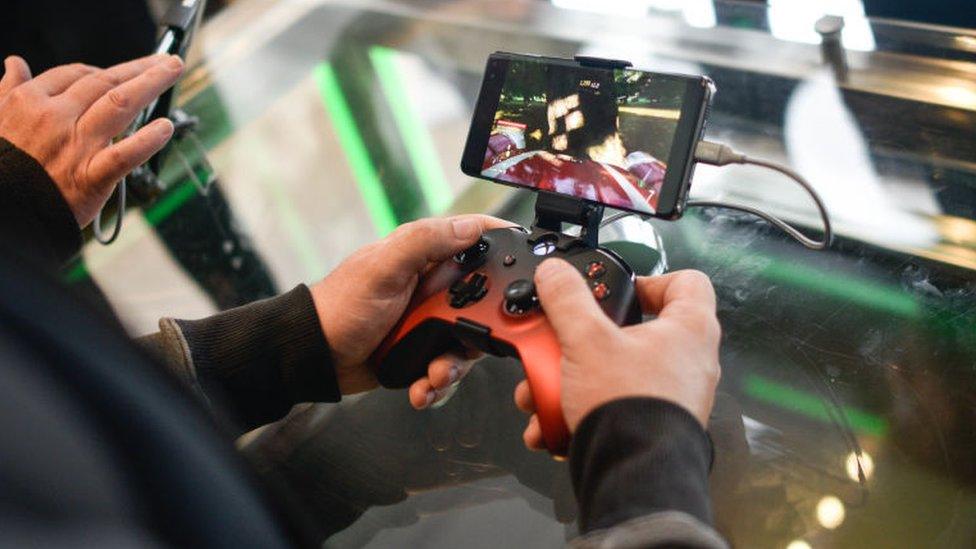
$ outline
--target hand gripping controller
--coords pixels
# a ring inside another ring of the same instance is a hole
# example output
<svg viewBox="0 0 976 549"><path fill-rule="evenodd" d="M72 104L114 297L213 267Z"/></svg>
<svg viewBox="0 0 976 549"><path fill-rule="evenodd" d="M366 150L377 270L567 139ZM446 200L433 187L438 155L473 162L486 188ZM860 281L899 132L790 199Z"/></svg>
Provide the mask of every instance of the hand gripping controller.
<svg viewBox="0 0 976 549"><path fill-rule="evenodd" d="M546 446L551 453L560 457L568 451L569 433L562 414L560 401L561 353L555 334L539 305L533 281L535 269L546 257L560 257L575 266L591 288L594 296L608 316L619 325L639 323L641 316L634 289L634 273L622 259L611 251L590 245L584 240L558 232L535 228L531 234L519 227L490 230L472 247L431 270L421 282L404 316L373 356L378 381L387 388L403 388L425 375L430 361L440 355L464 345L498 356L516 357L521 360L531 389Z"/></svg>

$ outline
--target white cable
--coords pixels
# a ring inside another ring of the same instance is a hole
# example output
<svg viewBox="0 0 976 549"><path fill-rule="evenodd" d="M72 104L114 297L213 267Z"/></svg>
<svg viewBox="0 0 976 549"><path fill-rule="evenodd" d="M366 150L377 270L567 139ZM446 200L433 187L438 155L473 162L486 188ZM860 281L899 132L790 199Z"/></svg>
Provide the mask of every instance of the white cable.
<svg viewBox="0 0 976 549"><path fill-rule="evenodd" d="M833 236L829 216L821 198L809 182L796 172L784 166L768 161L751 158L735 151L727 145L706 141L699 141L695 153L695 161L716 166L723 166L731 164L749 164L768 168L788 176L804 188L814 201L822 219L824 236L822 240L813 240L785 221L762 210L748 206L732 204L709 200L687 201L687 207L717 207L737 210L762 218L783 231L806 247L815 250L824 250L830 245ZM630 215L637 215L633 212L621 212L608 217L601 222L600 228Z"/></svg>
<svg viewBox="0 0 976 549"><path fill-rule="evenodd" d="M116 191L118 197L117 201L116 216L115 224L111 234L107 237L104 236L101 229L101 222L102 212L104 208L100 208L93 220L92 227L94 239L104 245L108 245L115 241L120 233L126 205L126 176L117 184Z"/></svg>
<svg viewBox="0 0 976 549"><path fill-rule="evenodd" d="M739 210L759 217L779 228L808 248L816 250L824 250L830 245L833 236L828 212L820 196L808 181L792 169L770 161L752 158L737 152L727 145L702 140L697 146L695 152L695 161L716 166L723 166L731 164L749 164L774 170L794 180L809 194L818 209L823 225L823 237L820 241L811 239L783 220L773 215L753 207L708 200L688 201L687 207L718 207Z"/></svg>

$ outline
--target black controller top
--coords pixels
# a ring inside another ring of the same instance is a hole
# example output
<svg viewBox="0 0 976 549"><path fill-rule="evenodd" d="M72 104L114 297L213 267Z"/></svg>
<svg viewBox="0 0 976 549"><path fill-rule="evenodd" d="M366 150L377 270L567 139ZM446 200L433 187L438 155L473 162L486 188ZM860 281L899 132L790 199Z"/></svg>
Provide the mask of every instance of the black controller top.
<svg viewBox="0 0 976 549"><path fill-rule="evenodd" d="M535 268L549 257L561 258L576 267L587 282L595 298L610 318L619 325L632 324L640 322L640 312L634 292L634 275L630 267L615 253L607 249L589 247L583 240L559 232L535 229L531 234L518 227L490 230L472 247L456 255L454 260L461 268L463 275L454 282L449 291L451 308L462 309L486 297L488 284L503 289L501 311L511 317L519 317L535 313L539 307L534 284Z"/></svg>

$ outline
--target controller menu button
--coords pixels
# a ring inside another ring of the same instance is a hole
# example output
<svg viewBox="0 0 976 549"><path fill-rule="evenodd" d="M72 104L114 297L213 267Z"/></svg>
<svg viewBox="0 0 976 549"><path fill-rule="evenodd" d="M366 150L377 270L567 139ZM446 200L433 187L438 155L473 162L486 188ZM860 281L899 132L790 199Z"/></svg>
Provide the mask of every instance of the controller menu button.
<svg viewBox="0 0 976 549"><path fill-rule="evenodd" d="M503 265L507 267L510 266L514 265L516 262L516 257L513 255L509 254L504 257L503 261Z"/></svg>
<svg viewBox="0 0 976 549"><path fill-rule="evenodd" d="M603 262L593 261L588 264L586 270L586 276L590 279L597 279L603 276L606 272L606 267Z"/></svg>
<svg viewBox="0 0 976 549"><path fill-rule="evenodd" d="M489 249L489 244L486 240L482 238L476 244L465 250L456 254L454 257L454 262L461 264L471 264L484 258Z"/></svg>
<svg viewBox="0 0 976 549"><path fill-rule="evenodd" d="M478 301L486 295L487 291L487 276L481 273L472 273L452 284L449 290L450 302L450 306L456 308L461 308Z"/></svg>
<svg viewBox="0 0 976 549"><path fill-rule="evenodd" d="M520 316L526 314L535 309L538 305L538 300L534 285L531 280L521 279L510 283L504 293L504 308L507 313L514 316Z"/></svg>
<svg viewBox="0 0 976 549"><path fill-rule="evenodd" d="M592 291L594 296L598 301L602 301L610 295L610 288L604 283L598 283L592 287Z"/></svg>

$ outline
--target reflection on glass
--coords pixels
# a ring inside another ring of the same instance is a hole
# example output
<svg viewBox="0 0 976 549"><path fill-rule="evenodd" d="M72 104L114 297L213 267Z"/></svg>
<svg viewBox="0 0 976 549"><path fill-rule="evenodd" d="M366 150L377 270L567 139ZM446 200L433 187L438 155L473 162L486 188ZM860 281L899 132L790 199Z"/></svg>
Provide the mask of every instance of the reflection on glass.
<svg viewBox="0 0 976 549"><path fill-rule="evenodd" d="M829 495L822 498L818 503L816 507L816 517L821 526L828 529L835 529L841 525L844 521L846 513L844 504L840 499L835 496Z"/></svg>
<svg viewBox="0 0 976 549"><path fill-rule="evenodd" d="M815 22L825 15L834 15L844 17L845 23L842 38L844 47L861 51L871 51L875 49L874 37L869 23L865 16L864 8L861 0L822 0L818 2L797 2L789 0L769 0L768 14L770 30L773 36L785 40L815 44L819 43L821 39L815 28Z"/></svg>
<svg viewBox="0 0 976 549"><path fill-rule="evenodd" d="M871 479L874 471L874 464L872 456L866 452L862 451L860 457L853 451L847 456L845 467L848 477L855 481L860 481L860 477L862 473L865 480Z"/></svg>

